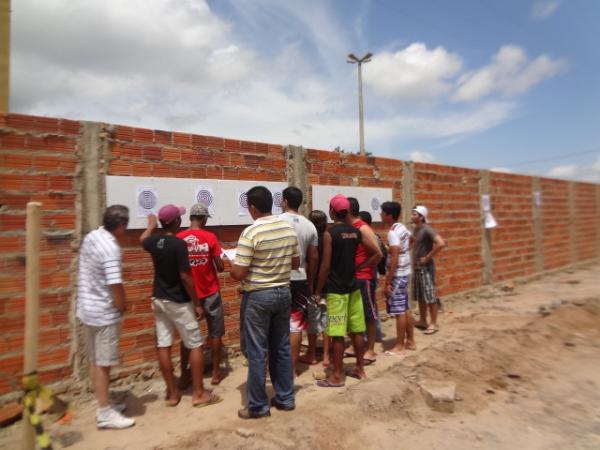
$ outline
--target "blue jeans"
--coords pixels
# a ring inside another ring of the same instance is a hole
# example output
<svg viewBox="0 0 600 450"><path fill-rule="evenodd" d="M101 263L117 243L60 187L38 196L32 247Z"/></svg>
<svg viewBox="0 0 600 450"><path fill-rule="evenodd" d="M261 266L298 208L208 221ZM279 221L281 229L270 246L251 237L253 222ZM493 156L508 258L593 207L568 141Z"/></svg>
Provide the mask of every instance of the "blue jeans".
<svg viewBox="0 0 600 450"><path fill-rule="evenodd" d="M268 354L269 370L272 384L275 391L275 399L279 404L290 407L294 405L294 383L289 336L291 294L288 285L259 291L245 292L241 309L243 351L248 361L247 393L248 405L249 410L258 414L265 414L269 409L269 402L265 385L266 372L265 367Z"/></svg>

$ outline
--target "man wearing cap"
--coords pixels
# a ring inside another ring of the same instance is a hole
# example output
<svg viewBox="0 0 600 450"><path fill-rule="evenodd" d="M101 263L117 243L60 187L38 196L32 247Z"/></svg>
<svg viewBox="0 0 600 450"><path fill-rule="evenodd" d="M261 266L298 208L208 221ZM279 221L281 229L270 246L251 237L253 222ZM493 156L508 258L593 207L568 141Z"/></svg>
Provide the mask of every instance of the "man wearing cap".
<svg viewBox="0 0 600 450"><path fill-rule="evenodd" d="M202 204L194 204L190 211L190 229L178 233L177 237L183 240L187 245L191 269L197 296L206 319L212 354L212 374L211 385L218 385L224 377L220 370L222 339L225 333L223 304L220 293L220 287L217 272L223 272L224 266L221 257L222 249L215 235L204 228L210 215L207 207ZM189 350L181 343L181 356L182 376L180 380L180 388L185 388L189 382L191 375L188 368Z"/></svg>
<svg viewBox="0 0 600 450"><path fill-rule="evenodd" d="M181 217L185 212L185 208L169 204L162 207L159 211L158 217L163 229L163 233L152 234L157 227L157 217L152 214L148 216L148 226L140 237L140 244L151 254L154 267L154 277L152 297L152 308L155 319L156 345L160 368L167 387L166 406L176 406L181 398L181 393L175 381L171 357L171 349L174 338L174 329L176 328L185 347L190 350L189 358L192 377L192 406L201 407L220 402L221 398L204 389L202 376L204 368L202 346L203 342L198 322L203 317L203 310L197 298L191 273L186 243L175 236L181 226Z"/></svg>
<svg viewBox="0 0 600 450"><path fill-rule="evenodd" d="M419 321L414 324L415 328L423 329L425 334L435 334L439 329L437 321L438 306L435 285L435 269L434 258L446 245L442 238L428 223L428 208L422 205L417 205L412 209L411 219L414 225L413 267L414 265L413 293L414 299L418 301L419 307ZM430 324L427 323L427 310L430 315Z"/></svg>
<svg viewBox="0 0 600 450"><path fill-rule="evenodd" d="M361 231L347 223L350 204L345 196L338 194L330 200L329 216L335 223L323 234L323 254L319 272L315 294L319 302L326 286L326 301L328 317L328 323L327 334L332 338L333 370L328 379L316 381L319 387L341 387L345 385L345 374L343 366L344 338L348 332L351 336L356 356L356 366L351 376L359 378L365 378L363 355L364 351L364 340L362 334L366 329L361 293L355 275L355 257L358 246L362 242L370 256L380 251L370 239L363 239Z"/></svg>

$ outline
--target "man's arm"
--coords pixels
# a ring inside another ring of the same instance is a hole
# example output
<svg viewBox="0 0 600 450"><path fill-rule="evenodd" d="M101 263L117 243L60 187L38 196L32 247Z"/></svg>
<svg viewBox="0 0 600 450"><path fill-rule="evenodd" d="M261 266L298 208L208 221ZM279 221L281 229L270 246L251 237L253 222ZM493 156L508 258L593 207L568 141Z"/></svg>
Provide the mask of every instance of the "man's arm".
<svg viewBox="0 0 600 450"><path fill-rule="evenodd" d="M307 280L309 288L309 294L312 294L318 270L318 246L309 245L307 251Z"/></svg>
<svg viewBox="0 0 600 450"><path fill-rule="evenodd" d="M389 267L386 275L384 287L384 292L387 297L392 296L392 280L397 268L400 254L400 246L396 245L390 245L389 250Z"/></svg>
<svg viewBox="0 0 600 450"><path fill-rule="evenodd" d="M291 261L291 268L292 270L296 270L300 268L300 260L299 256L292 256Z"/></svg>
<svg viewBox="0 0 600 450"><path fill-rule="evenodd" d="M219 273L224 271L224 263L220 255L215 255L213 258L213 262L215 266L215 268Z"/></svg>
<svg viewBox="0 0 600 450"><path fill-rule="evenodd" d="M194 283L193 278L191 274L191 269L186 271L181 271L179 272L181 280L186 291L188 295L193 302L197 320L201 320L203 318L204 314L203 310L201 306L200 301L197 296Z"/></svg>
<svg viewBox="0 0 600 450"><path fill-rule="evenodd" d="M157 223L157 219L156 215L152 214L147 215L148 221L147 227L144 231L140 236L139 240L140 244L143 244L143 241L151 235L153 231L157 228L158 224Z"/></svg>
<svg viewBox="0 0 600 450"><path fill-rule="evenodd" d="M332 239L330 233L327 231L325 231L323 237L323 253L317 281L317 285L315 291L315 295L321 296L327 280L329 273L331 263L332 251Z"/></svg>
<svg viewBox="0 0 600 450"><path fill-rule="evenodd" d="M243 281L247 276L249 272L249 266L244 266L238 265L234 263L234 264L231 265L230 274L233 279L237 281Z"/></svg>
<svg viewBox="0 0 600 450"><path fill-rule="evenodd" d="M361 234L361 242L370 256L365 262L356 267L356 272L366 267L375 267L381 259L383 255L379 247L375 234L371 228L367 225L360 228Z"/></svg>
<svg viewBox="0 0 600 450"><path fill-rule="evenodd" d="M423 265L426 264L434 258L446 245L446 244L442 237L437 233L433 240L433 244L432 249L428 254L423 257L419 258L419 264Z"/></svg>
<svg viewBox="0 0 600 450"><path fill-rule="evenodd" d="M125 291L122 283L113 284L109 285L111 290L112 300L113 304L122 315L126 312L126 300Z"/></svg>

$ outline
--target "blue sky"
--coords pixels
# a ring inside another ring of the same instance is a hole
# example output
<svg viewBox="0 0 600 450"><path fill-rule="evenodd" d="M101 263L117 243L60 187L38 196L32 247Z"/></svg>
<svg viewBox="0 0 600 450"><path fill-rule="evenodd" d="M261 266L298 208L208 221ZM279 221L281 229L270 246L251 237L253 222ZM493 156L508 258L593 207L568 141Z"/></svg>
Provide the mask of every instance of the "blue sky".
<svg viewBox="0 0 600 450"><path fill-rule="evenodd" d="M345 63L347 53L375 53L373 60L363 66L366 149L377 155L477 168L488 168L600 182L600 95L598 41L595 30L600 17L600 2L592 0L454 0L331 0L286 1L282 0L178 1L140 0L118 1L13 0L11 110L18 112L111 122L318 148L358 150L356 66Z"/></svg>

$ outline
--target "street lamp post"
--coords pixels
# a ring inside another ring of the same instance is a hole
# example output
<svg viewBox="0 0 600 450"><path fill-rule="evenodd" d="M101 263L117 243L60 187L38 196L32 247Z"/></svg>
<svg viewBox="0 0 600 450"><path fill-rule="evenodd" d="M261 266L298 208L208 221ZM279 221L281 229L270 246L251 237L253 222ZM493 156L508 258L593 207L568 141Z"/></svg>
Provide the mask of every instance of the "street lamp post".
<svg viewBox="0 0 600 450"><path fill-rule="evenodd" d="M348 54L348 58L347 62L353 64L358 64L358 87L359 109L359 126L360 148L360 154L365 156L364 133L364 126L363 105L362 82L362 64L370 61L373 54L369 52L361 58L356 57L354 54Z"/></svg>

